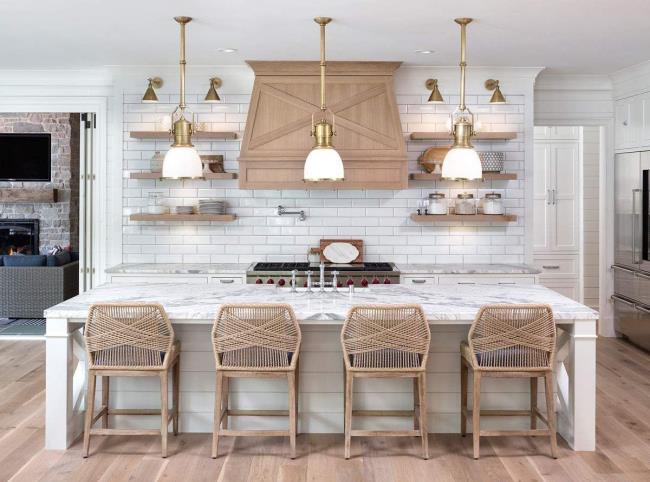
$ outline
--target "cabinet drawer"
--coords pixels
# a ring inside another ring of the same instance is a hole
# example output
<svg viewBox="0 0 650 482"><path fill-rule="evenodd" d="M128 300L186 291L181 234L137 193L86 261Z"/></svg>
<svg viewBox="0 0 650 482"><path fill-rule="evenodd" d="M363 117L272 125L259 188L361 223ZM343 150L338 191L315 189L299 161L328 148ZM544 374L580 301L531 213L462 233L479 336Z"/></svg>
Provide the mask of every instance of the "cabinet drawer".
<svg viewBox="0 0 650 482"><path fill-rule="evenodd" d="M210 283L214 284L227 285L243 284L243 282L242 277L237 276L234 276L230 277L211 277Z"/></svg>
<svg viewBox="0 0 650 482"><path fill-rule="evenodd" d="M164 275L154 276L119 276L113 275L110 282L123 284L134 283L167 283L171 284L178 283L207 284L207 277L187 277L170 275L162 276Z"/></svg>
<svg viewBox="0 0 650 482"><path fill-rule="evenodd" d="M558 275L567 276L578 276L578 260L574 257L570 258L535 258L533 262L534 266L542 271L541 275L560 276Z"/></svg>
<svg viewBox="0 0 650 482"><path fill-rule="evenodd" d="M424 276L405 276L401 278L401 283L408 286L412 286L433 285L438 283L436 277Z"/></svg>
<svg viewBox="0 0 650 482"><path fill-rule="evenodd" d="M571 279L563 278L544 278L540 280L541 284L546 287L563 295L576 301L579 301L578 284L578 278Z"/></svg>
<svg viewBox="0 0 650 482"><path fill-rule="evenodd" d="M468 285L481 284L504 285L531 284L535 284L535 278L532 276L502 276L487 275L483 276L439 276L439 284L444 285Z"/></svg>

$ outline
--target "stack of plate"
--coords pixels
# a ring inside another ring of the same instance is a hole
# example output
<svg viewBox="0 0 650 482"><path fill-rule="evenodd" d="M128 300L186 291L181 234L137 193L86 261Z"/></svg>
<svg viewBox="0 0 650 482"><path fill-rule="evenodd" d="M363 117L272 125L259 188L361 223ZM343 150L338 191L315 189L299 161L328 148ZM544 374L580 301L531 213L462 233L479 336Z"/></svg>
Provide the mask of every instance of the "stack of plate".
<svg viewBox="0 0 650 482"><path fill-rule="evenodd" d="M201 214L217 214L215 215L225 214L225 210L226 206L224 200L210 199L203 200L199 200L199 204L198 211Z"/></svg>
<svg viewBox="0 0 650 482"><path fill-rule="evenodd" d="M174 213L177 214L193 214L194 210L194 206L175 206L174 209Z"/></svg>

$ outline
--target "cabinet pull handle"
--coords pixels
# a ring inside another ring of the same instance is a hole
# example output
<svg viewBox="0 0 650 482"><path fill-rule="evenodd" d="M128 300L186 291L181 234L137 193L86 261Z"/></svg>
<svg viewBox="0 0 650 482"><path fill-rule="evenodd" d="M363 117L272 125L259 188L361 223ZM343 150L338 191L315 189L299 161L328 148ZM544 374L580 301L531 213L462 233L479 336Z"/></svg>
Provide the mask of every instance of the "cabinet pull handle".
<svg viewBox="0 0 650 482"><path fill-rule="evenodd" d="M632 189L632 214L633 218L632 227L632 247L633 263L641 264L641 257L637 257L636 236L637 238L637 217L638 215L637 210L636 195L642 193L642 190L638 189Z"/></svg>
<svg viewBox="0 0 650 482"><path fill-rule="evenodd" d="M230 284L234 283L234 280L232 279L220 279L219 282L223 284Z"/></svg>
<svg viewBox="0 0 650 482"><path fill-rule="evenodd" d="M545 269L553 270L560 269L560 266L558 265L542 265L542 268Z"/></svg>
<svg viewBox="0 0 650 482"><path fill-rule="evenodd" d="M426 280L422 279L412 279L411 282L415 284L422 284L426 283Z"/></svg>
<svg viewBox="0 0 650 482"><path fill-rule="evenodd" d="M622 123L623 126L627 126L628 125L628 121L626 120L625 119Z"/></svg>
<svg viewBox="0 0 650 482"><path fill-rule="evenodd" d="M513 282L499 282L496 284L501 285L514 285L517 283Z"/></svg>
<svg viewBox="0 0 650 482"><path fill-rule="evenodd" d="M457 282L457 284L462 285L474 285L477 283L473 282Z"/></svg>

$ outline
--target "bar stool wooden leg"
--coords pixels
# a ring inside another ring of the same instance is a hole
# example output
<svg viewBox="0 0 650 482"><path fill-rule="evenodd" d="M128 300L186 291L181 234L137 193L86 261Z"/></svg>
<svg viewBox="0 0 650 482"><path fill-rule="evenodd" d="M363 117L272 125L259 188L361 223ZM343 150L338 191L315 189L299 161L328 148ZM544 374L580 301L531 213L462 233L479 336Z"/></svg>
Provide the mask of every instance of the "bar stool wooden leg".
<svg viewBox="0 0 650 482"><path fill-rule="evenodd" d="M212 445L212 459L217 458L218 454L218 447L219 433L221 425L221 408L222 404L223 382L223 375L221 371L217 371L216 378L215 403L214 408L213 434Z"/></svg>
<svg viewBox="0 0 650 482"><path fill-rule="evenodd" d="M296 454L296 406L295 402L296 392L296 386L295 373L290 371L287 375L288 380L289 416L289 425L290 451L290 457L295 460Z"/></svg>
<svg viewBox="0 0 650 482"><path fill-rule="evenodd" d="M221 427L224 429L228 429L229 417L227 413L229 406L229 395L230 377L224 377L222 381L222 400L221 404L222 408L222 413L225 413L221 422Z"/></svg>
<svg viewBox="0 0 650 482"><path fill-rule="evenodd" d="M102 378L102 410L105 406L106 410L102 418L102 428L108 428L108 410L109 402L110 380L109 376L104 375Z"/></svg>
<svg viewBox="0 0 650 482"><path fill-rule="evenodd" d="M469 369L465 363L461 359L461 365L460 369L461 375L461 412L460 416L461 426L461 435L465 436L467 432L467 418L466 414L468 398L468 375Z"/></svg>
<svg viewBox="0 0 650 482"><path fill-rule="evenodd" d="M90 434L94 412L94 407L96 383L96 376L90 371L88 374L87 386L86 407L84 429L83 458L87 458L89 453Z"/></svg>
<svg viewBox="0 0 650 482"><path fill-rule="evenodd" d="M172 394L173 400L172 399L173 407L173 434L178 436L179 422L179 412L180 378L180 358L177 358L172 370L172 386L173 390Z"/></svg>
<svg viewBox="0 0 650 482"><path fill-rule="evenodd" d="M160 372L161 407L161 456L166 459L167 455L167 447L168 425L169 420L168 417L168 375L167 371Z"/></svg>
<svg viewBox="0 0 650 482"><path fill-rule="evenodd" d="M413 425L414 430L418 430L420 427L419 415L420 407L420 399L419 386L418 382L419 380L419 376L413 378L413 389L414 409L413 413L414 423L414 427Z"/></svg>
<svg viewBox="0 0 650 482"><path fill-rule="evenodd" d="M479 459L480 453L480 409L481 387L481 377L480 372L474 371L473 376L473 410L472 414L473 434L473 455L474 459Z"/></svg>
<svg viewBox="0 0 650 482"><path fill-rule="evenodd" d="M537 429L537 417L536 413L537 407L538 383L538 380L536 377L530 378L530 429Z"/></svg>
<svg viewBox="0 0 650 482"><path fill-rule="evenodd" d="M557 458L557 447L556 424L556 418L554 406L554 395L553 391L554 387L552 374L547 374L545 377L545 391L547 411L548 428L550 432L551 452L553 458Z"/></svg>
<svg viewBox="0 0 650 482"><path fill-rule="evenodd" d="M419 428L422 440L422 445L423 457L426 461L429 457L428 452L428 436L427 417L426 394L426 373L424 372L419 375L418 386L419 390Z"/></svg>
<svg viewBox="0 0 650 482"><path fill-rule="evenodd" d="M350 459L351 434L352 416L353 394L353 378L352 374L346 371L345 376L345 411L344 416L345 448L345 459Z"/></svg>

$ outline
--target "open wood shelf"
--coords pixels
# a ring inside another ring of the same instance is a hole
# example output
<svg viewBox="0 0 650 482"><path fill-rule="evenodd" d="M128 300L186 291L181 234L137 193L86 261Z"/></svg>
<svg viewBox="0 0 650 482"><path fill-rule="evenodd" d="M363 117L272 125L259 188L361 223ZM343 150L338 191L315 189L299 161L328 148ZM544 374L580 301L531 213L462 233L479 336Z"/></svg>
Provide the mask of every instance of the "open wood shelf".
<svg viewBox="0 0 650 482"><path fill-rule="evenodd" d="M204 174L203 177L197 179L210 180L222 180L237 179L237 173L228 172L222 173L214 173L210 172ZM130 175L130 179L149 179L162 180L162 172L131 172Z"/></svg>
<svg viewBox="0 0 650 482"><path fill-rule="evenodd" d="M480 132L473 136L472 135L472 140L512 140L517 138L517 132ZM452 134L445 132L414 132L410 134L410 140L452 140L453 138Z"/></svg>
<svg viewBox="0 0 650 482"><path fill-rule="evenodd" d="M516 180L518 177L516 173L483 172L483 181L500 180ZM442 180L441 175L432 173L413 173L409 175L411 180L423 180L438 181ZM477 182L475 181L468 181L471 182Z"/></svg>
<svg viewBox="0 0 650 482"><path fill-rule="evenodd" d="M57 190L52 188L45 188L41 189L37 188L0 188L0 204L23 204L46 203L53 203L57 202Z"/></svg>
<svg viewBox="0 0 650 482"><path fill-rule="evenodd" d="M236 220L236 215L232 214L217 215L213 214L153 214L142 213L138 214L131 214L128 218L132 221L215 221L230 222Z"/></svg>
<svg viewBox="0 0 650 482"><path fill-rule="evenodd" d="M498 215L488 215L484 214L468 215L459 215L455 214L441 215L425 215L411 214L410 218L415 222L456 222L460 221L477 222L517 222L517 215L510 214Z"/></svg>
<svg viewBox="0 0 650 482"><path fill-rule="evenodd" d="M196 139L218 139L222 140L227 139L237 139L237 132L221 132L199 131L192 134L192 137ZM173 135L166 131L130 131L130 137L136 139L171 139Z"/></svg>

